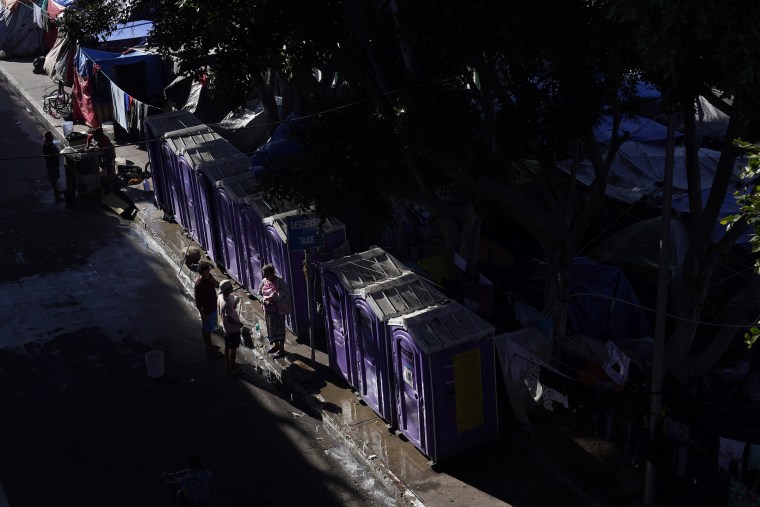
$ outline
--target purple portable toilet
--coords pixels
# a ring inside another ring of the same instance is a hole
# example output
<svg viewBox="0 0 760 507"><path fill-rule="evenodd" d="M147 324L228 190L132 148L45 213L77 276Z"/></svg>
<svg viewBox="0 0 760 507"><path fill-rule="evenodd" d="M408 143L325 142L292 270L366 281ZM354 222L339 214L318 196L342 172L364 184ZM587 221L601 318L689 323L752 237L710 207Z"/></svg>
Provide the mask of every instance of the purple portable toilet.
<svg viewBox="0 0 760 507"><path fill-rule="evenodd" d="M391 328L398 428L414 445L435 463L457 453L497 439L498 433L496 386L493 341L493 327L473 312L456 302L451 302L388 320Z"/></svg>
<svg viewBox="0 0 760 507"><path fill-rule="evenodd" d="M238 154L203 163L195 167L196 181L195 189L197 193L195 199L198 218L199 243L205 248L209 256L216 262L222 258L218 227L217 210L215 203L214 190L218 181L239 174L249 172L249 162L247 157L241 153Z"/></svg>
<svg viewBox="0 0 760 507"><path fill-rule="evenodd" d="M191 225L187 227L191 234L192 239L208 250L210 246L203 243L203 226L205 221L199 206L200 190L198 186L201 181L198 174L198 167L204 163L211 162L215 160L242 154L225 139L218 138L196 145L185 146L178 155L178 168L189 221ZM216 263L217 259L211 253L217 253L212 250L209 254Z"/></svg>
<svg viewBox="0 0 760 507"><path fill-rule="evenodd" d="M245 172L221 180L215 183L214 200L217 212L216 221L219 243L219 247L227 269L234 279L246 286L246 274L249 269L261 269L261 265L248 267L247 262L246 240L241 222L240 210L243 199L257 191L257 182L255 177L248 167ZM258 287L252 288L249 285L248 290L255 291Z"/></svg>
<svg viewBox="0 0 760 507"><path fill-rule="evenodd" d="M163 135L169 132L187 128L202 126L202 122L188 111L180 110L172 112L164 113L145 118L145 136L153 182L156 205L170 215L174 214L169 186L171 167L172 162L165 158L166 154L161 147Z"/></svg>
<svg viewBox="0 0 760 507"><path fill-rule="evenodd" d="M350 292L352 310L351 319L354 325L350 328L349 341L353 342L356 355L355 361L358 382L355 386L364 401L391 426L396 426L396 406L394 392L394 380L390 329L387 323L390 319L427 308L445 302L448 298L415 274L409 273Z"/></svg>
<svg viewBox="0 0 760 507"><path fill-rule="evenodd" d="M302 339L308 339L309 319L309 304L311 304L311 314L313 319L317 316L316 303L318 288L313 286L311 291L312 301L307 300L306 280L304 275L303 266L305 255L305 251L292 251L288 249L286 220L288 216L293 216L301 214L296 210L292 210L277 214L264 217L262 221L264 228L262 236L263 240L263 246L262 250L264 263L271 262L291 289L293 301L293 312L286 319L286 325L295 335ZM346 236L344 224L336 219L328 219L323 223L324 247L311 258L315 260L328 260L338 252L342 252L346 247ZM257 206L261 211L262 200L258 200Z"/></svg>
<svg viewBox="0 0 760 507"><path fill-rule="evenodd" d="M333 370L344 377L353 388L358 386L355 344L350 338L353 309L349 296L351 292L375 283L398 277L409 271L401 262L380 248L373 248L367 251L343 257L321 264L322 298L325 311L325 323L327 339L329 363Z"/></svg>
<svg viewBox="0 0 760 507"><path fill-rule="evenodd" d="M163 147L165 154L165 158L172 161L172 171L169 180L170 194L176 222L192 233L197 228L193 197L191 190L191 183L185 179L190 177L181 166L181 158L185 148L221 138L215 132L206 125L168 132L163 137Z"/></svg>

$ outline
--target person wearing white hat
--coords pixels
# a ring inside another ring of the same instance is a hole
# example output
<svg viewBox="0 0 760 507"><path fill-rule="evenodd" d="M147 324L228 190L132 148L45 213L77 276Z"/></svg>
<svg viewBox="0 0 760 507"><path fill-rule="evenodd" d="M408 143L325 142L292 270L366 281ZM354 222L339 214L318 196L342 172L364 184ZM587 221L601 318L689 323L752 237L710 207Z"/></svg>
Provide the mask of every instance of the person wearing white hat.
<svg viewBox="0 0 760 507"><path fill-rule="evenodd" d="M217 305L218 313L222 321L222 325L225 335L224 339L225 345L224 351L227 364L227 370L230 375L238 375L244 372L236 365L236 352L241 342L241 330L243 326L237 310L238 305L240 300L232 296L233 286L231 280L223 280L219 286L220 293L218 294Z"/></svg>

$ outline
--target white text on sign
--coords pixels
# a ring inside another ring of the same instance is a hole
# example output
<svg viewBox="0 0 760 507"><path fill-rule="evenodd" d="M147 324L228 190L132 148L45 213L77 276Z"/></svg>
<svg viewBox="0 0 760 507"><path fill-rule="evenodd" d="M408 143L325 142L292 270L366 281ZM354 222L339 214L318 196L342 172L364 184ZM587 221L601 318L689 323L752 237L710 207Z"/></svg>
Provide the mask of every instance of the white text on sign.
<svg viewBox="0 0 760 507"><path fill-rule="evenodd" d="M305 219L295 220L291 219L288 223L289 228L293 230L306 229L314 228L318 228L320 224L319 218L303 218Z"/></svg>

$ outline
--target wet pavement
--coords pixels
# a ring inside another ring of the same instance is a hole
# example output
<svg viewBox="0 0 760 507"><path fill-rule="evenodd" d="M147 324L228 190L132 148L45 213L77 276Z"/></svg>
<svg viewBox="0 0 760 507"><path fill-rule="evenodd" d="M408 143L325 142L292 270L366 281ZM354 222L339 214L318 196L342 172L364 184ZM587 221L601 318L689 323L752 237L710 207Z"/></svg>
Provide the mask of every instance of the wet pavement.
<svg viewBox="0 0 760 507"><path fill-rule="evenodd" d="M317 434L324 432L341 444L323 450L358 475L350 479L360 482L378 480L398 504L425 505L507 505L522 506L629 505L631 500L611 485L616 482L614 467L598 462L576 469L572 451L561 457L550 453L560 443L545 445L514 428L507 413L502 413L500 440L435 467L409 442L389 430L384 421L358 399L354 391L329 369L324 343L318 341L314 363L311 359L312 349L288 333L285 359L273 360L265 352L268 347L262 340L254 340L251 348L241 348L241 360L247 373L241 382L246 389L265 389L269 385L285 386L278 398L299 407L304 416L293 416L298 424L310 418ZM84 207L71 211L41 211L40 221L61 225L44 234L68 236L62 223L76 222L84 238L75 241L83 250L74 249L67 240L43 242L74 262L81 258L83 280L93 277L92 258L108 244L126 240L143 245L145 262L127 266L127 271L151 268L154 278L166 286L161 297L186 306L193 313L189 298L195 274L185 266L184 257L190 246L197 246L177 224L165 221L163 212L156 208L151 192L138 185L126 189L137 210L133 223L111 215L96 227L89 224L94 215ZM109 300L130 306L129 316L106 305L95 313L113 315L116 321L109 329L118 330L150 327L152 345L167 350L166 381L158 384L139 378L135 390L168 391L191 405L196 404L194 391L204 376L206 364L195 349L179 347L166 337L179 331L170 325L155 327L153 321L162 306L152 287L129 288L134 296L125 302L113 293ZM48 76L33 74L30 61L0 61L0 74L27 104L28 113L50 123L62 139L60 124L41 112L42 90L50 84ZM215 433L228 431L248 433L246 420L257 418L266 407L250 407L243 403L223 405L212 397L204 399L203 411L215 414L211 420L205 418ZM34 277L39 271L54 269L56 256L41 255L39 259L20 264L21 273L0 273L0 279L11 283L22 276ZM131 418L113 426L97 419L81 432L126 431L128 424L159 408L159 399L150 408L135 406ZM250 325L261 318L259 305L236 283L236 293L243 298L242 317ZM117 155L144 167L148 160L143 146L131 144L117 147ZM140 353L147 349L147 344L139 353L123 358L125 375L137 376L145 368ZM97 281L118 287L125 275L97 269ZM23 303L21 309L4 331L35 321L34 314L23 314ZM165 412L155 423L181 429L183 421ZM62 311L61 320L75 317L66 310L66 300L54 302L51 311ZM284 488L300 487L303 476L289 473ZM236 443L227 442L242 456L256 456L255 446L239 450ZM99 387L96 400L111 398L108 382ZM385 499L366 492L358 494L368 502L386 503ZM122 262L116 246L111 259L102 259L103 264ZM192 322L180 330L189 337L198 333ZM18 252L2 252L3 260L17 262ZM3 222L7 234L29 234ZM46 183L35 190L40 199L46 200ZM128 399L108 399L108 404L130 403ZM181 454L178 439L174 440L174 455ZM61 343L82 347L72 338ZM279 465L289 470L292 457ZM215 276L221 280L227 276L216 268ZM259 440L267 440L268 434L262 428ZM97 238L87 237L91 230L98 230ZM118 467L110 466L110 473L118 473ZM86 377L91 381L96 374L95 370ZM66 292L66 280L58 291ZM150 440L141 445L159 445ZM226 428L231 417L233 428Z"/></svg>

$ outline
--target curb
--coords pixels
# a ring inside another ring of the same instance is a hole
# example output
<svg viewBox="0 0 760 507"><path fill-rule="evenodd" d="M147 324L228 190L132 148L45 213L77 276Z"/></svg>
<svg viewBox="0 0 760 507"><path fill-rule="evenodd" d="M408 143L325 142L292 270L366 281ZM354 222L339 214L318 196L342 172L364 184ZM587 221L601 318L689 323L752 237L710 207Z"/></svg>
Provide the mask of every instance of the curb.
<svg viewBox="0 0 760 507"><path fill-rule="evenodd" d="M378 480L397 502L416 507L424 507L425 505L414 492L389 469L386 463L368 455L363 451L364 443L356 434L354 430L339 417L323 409L327 401L318 394L314 394L295 379L288 370L292 363L284 367L267 356L254 347L252 351L266 366L268 370L272 371L279 382L285 386L295 395L319 415L323 425L330 435L347 448L357 461ZM149 234L162 250L165 255L180 266L177 276L185 290L192 294L193 278L190 271L185 266L184 259L173 251L151 225L144 212L139 210L133 222L141 234ZM241 319L246 327L250 327L254 324L243 317Z"/></svg>

